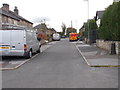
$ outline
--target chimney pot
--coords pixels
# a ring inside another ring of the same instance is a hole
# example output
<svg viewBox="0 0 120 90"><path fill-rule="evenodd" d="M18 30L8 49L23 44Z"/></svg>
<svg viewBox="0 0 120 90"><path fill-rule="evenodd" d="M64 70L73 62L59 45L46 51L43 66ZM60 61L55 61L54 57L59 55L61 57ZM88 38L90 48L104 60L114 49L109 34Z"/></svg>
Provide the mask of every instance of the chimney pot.
<svg viewBox="0 0 120 90"><path fill-rule="evenodd" d="M8 12L9 10L9 5L7 4L3 4L3 5L2 9Z"/></svg>
<svg viewBox="0 0 120 90"><path fill-rule="evenodd" d="M16 6L15 7L14 12L15 14L19 14L19 12Z"/></svg>

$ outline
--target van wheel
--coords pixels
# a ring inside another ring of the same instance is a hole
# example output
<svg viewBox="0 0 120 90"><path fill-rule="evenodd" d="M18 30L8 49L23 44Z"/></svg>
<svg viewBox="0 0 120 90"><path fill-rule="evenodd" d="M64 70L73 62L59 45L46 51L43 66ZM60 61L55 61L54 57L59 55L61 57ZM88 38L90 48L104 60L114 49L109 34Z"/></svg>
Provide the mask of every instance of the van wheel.
<svg viewBox="0 0 120 90"><path fill-rule="evenodd" d="M40 46L38 51L37 49L37 53L40 53Z"/></svg>
<svg viewBox="0 0 120 90"><path fill-rule="evenodd" d="M30 49L29 54L29 58L33 57L32 56L32 51Z"/></svg>
<svg viewBox="0 0 120 90"><path fill-rule="evenodd" d="M28 59L32 57L32 52L31 50L27 53L29 54L25 57Z"/></svg>

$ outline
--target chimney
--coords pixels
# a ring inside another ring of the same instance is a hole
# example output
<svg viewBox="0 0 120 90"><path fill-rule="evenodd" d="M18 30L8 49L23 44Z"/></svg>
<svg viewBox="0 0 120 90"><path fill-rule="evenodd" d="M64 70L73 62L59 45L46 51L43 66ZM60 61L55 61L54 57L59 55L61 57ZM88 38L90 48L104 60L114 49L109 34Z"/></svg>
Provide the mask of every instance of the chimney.
<svg viewBox="0 0 120 90"><path fill-rule="evenodd" d="M16 6L15 5L14 13L18 15L19 13L19 12Z"/></svg>
<svg viewBox="0 0 120 90"><path fill-rule="evenodd" d="M3 4L3 5L2 9L8 12L9 10L9 5L7 4Z"/></svg>

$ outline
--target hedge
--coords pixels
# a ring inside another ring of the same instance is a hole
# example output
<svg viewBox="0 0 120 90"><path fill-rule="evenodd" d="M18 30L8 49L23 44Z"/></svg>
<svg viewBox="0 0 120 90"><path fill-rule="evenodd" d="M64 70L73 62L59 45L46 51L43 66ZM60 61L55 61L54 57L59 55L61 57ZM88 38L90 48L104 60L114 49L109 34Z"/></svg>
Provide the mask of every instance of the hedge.
<svg viewBox="0 0 120 90"><path fill-rule="evenodd" d="M96 23L94 19L90 19L89 22L86 23L85 26L85 31L83 32L83 36L88 38L88 25L89 27L89 32L92 32L93 30L97 30L97 28L98 28ZM89 23L89 26L88 24Z"/></svg>
<svg viewBox="0 0 120 90"><path fill-rule="evenodd" d="M116 2L114 3L108 7L105 11L101 20L99 31L99 37L100 39L109 40L116 41L120 41L120 2Z"/></svg>

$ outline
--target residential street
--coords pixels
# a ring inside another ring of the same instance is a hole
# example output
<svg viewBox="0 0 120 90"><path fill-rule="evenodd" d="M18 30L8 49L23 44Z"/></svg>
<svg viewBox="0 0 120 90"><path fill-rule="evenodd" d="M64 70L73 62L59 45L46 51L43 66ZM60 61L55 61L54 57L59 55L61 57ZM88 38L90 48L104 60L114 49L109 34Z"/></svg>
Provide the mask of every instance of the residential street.
<svg viewBox="0 0 120 90"><path fill-rule="evenodd" d="M116 67L92 67L88 66L86 62L84 60L81 55L78 51L75 45L76 45L75 42L69 42L68 39L63 39L44 51L42 52L31 60L26 63L19 68L15 70L10 70L2 71L2 87L5 88L118 88L118 68Z"/></svg>

